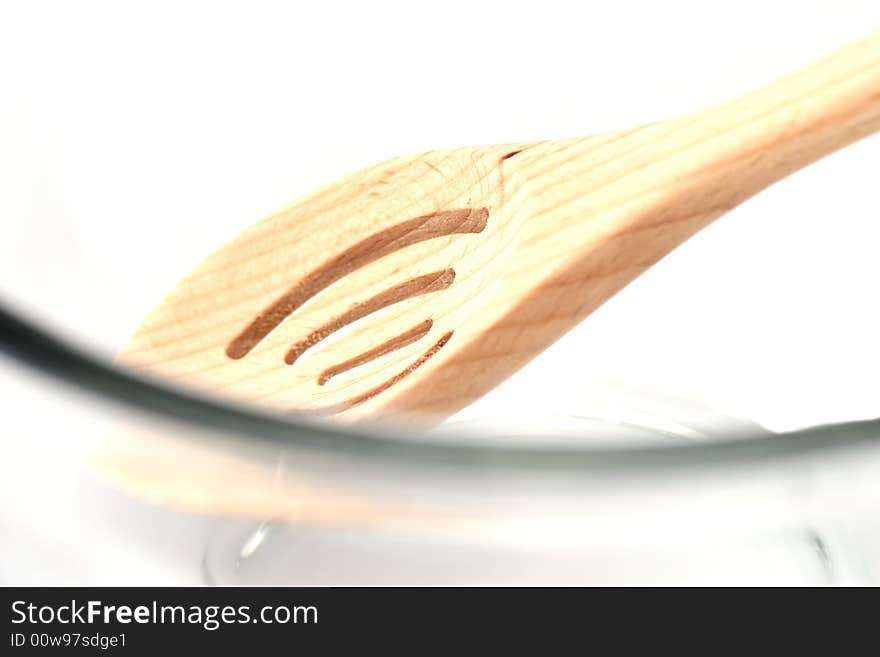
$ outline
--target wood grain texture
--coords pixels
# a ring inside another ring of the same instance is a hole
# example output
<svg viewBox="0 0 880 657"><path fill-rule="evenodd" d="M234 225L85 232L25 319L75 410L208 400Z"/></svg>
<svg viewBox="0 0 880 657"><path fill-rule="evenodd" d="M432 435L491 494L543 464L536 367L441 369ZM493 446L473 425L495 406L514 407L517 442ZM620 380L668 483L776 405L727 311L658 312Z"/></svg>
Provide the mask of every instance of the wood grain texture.
<svg viewBox="0 0 880 657"><path fill-rule="evenodd" d="M621 132L574 139L435 151L393 160L345 177L258 223L212 255L178 285L140 327L118 359L129 366L222 394L283 410L334 412L339 420L389 419L436 423L489 391L690 236L765 187L822 157L880 129L880 34L875 34L808 68L721 106L676 119Z"/></svg>

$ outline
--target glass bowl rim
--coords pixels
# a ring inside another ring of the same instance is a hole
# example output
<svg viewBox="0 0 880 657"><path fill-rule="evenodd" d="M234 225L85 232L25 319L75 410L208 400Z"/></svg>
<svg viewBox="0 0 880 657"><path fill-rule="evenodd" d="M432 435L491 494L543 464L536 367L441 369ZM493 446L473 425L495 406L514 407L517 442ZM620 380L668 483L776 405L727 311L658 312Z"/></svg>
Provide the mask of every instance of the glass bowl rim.
<svg viewBox="0 0 880 657"><path fill-rule="evenodd" d="M880 445L880 418L818 426L795 431L758 436L747 433L726 436L718 441L636 446L507 446L494 441L490 444L439 441L426 437L416 441L408 439L404 430L383 425L361 425L357 427L339 427L303 416L275 414L192 393L106 364L11 311L0 302L0 351L26 366L92 394L149 413L221 433L232 441L253 440L278 447L297 448L326 454L413 465L439 464L503 470L586 472L636 472L717 466L756 465L790 460L818 453L838 452L863 446Z"/></svg>

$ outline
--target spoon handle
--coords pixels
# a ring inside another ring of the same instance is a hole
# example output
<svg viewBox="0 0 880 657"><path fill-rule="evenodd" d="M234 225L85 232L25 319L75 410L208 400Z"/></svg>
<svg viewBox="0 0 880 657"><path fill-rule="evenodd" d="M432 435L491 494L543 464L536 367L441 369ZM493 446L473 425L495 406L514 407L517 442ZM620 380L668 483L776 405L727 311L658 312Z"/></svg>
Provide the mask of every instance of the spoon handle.
<svg viewBox="0 0 880 657"><path fill-rule="evenodd" d="M517 182L521 189L510 190L511 198L528 198L530 206L522 245L539 245L522 257L546 262L549 253L558 261L565 280L547 280L545 288L579 281L595 288L594 298L579 309L578 316L586 314L697 231L762 189L813 162L880 129L880 31L820 61L763 88L713 108L624 132L535 144L503 163L508 180Z"/></svg>
<svg viewBox="0 0 880 657"><path fill-rule="evenodd" d="M729 205L734 205L776 181L839 149L880 130L880 31L825 58L766 87L740 97L720 107L705 111L691 118L695 132L705 137L706 148L697 160L701 166L715 166L727 172L727 182L734 187L727 192Z"/></svg>

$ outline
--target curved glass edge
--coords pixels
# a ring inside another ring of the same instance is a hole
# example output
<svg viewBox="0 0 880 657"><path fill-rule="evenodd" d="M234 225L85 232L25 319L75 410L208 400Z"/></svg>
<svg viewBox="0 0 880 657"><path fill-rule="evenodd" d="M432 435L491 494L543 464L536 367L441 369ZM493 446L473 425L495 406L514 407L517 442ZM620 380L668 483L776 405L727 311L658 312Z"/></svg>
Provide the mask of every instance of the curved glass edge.
<svg viewBox="0 0 880 657"><path fill-rule="evenodd" d="M249 438L278 446L297 447L331 455L405 464L430 464L477 468L580 472L601 471L635 471L756 464L801 457L821 452L838 451L865 445L880 445L880 419L828 425L758 438L745 434L710 443L692 443L655 447L585 447L557 446L544 449L475 444L448 444L422 439L413 442L400 427L374 425L343 429L302 415L283 416L255 410L204 397L104 365L0 305L0 350L22 363L73 386L134 408L217 431L232 439Z"/></svg>

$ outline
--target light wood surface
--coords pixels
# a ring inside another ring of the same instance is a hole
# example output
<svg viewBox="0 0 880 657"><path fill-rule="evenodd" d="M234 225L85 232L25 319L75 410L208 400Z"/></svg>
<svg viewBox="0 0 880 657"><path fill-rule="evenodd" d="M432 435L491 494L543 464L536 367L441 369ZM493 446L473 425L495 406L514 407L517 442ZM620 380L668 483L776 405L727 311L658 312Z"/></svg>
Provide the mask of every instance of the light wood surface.
<svg viewBox="0 0 880 657"><path fill-rule="evenodd" d="M822 157L880 129L880 36L879 32L787 78L721 106L676 119L614 133L556 141L461 148L398 158L345 177L259 222L202 262L147 318L118 358L121 362L145 372L284 411L318 412L339 420L383 419L437 422L473 401L517 370L684 240L763 188Z"/></svg>

